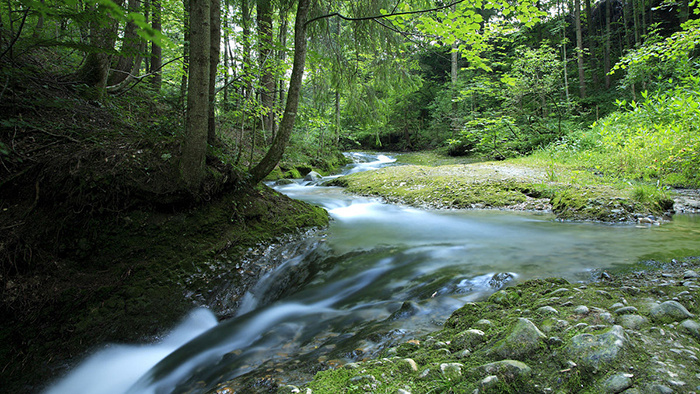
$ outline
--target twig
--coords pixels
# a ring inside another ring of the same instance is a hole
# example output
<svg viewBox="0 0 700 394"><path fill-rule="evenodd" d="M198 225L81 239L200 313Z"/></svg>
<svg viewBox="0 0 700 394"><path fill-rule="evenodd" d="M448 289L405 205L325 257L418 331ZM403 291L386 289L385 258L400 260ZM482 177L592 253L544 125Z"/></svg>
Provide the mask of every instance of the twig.
<svg viewBox="0 0 700 394"><path fill-rule="evenodd" d="M23 29L24 26L29 12L31 8L29 6L24 12L24 14L20 25L17 33L6 49L1 55L0 53L0 59L6 55L13 47L16 42L19 38Z"/></svg>
<svg viewBox="0 0 700 394"><path fill-rule="evenodd" d="M351 21L357 21L370 20L381 19L396 16L417 14L437 11L449 8L455 5L462 3L467 0L459 0L446 5L424 10L410 11L386 14L382 14L373 16L363 17L347 17L337 12L329 14L316 17L307 21L304 26L308 26L309 24L318 20L332 17L336 16L344 20Z"/></svg>

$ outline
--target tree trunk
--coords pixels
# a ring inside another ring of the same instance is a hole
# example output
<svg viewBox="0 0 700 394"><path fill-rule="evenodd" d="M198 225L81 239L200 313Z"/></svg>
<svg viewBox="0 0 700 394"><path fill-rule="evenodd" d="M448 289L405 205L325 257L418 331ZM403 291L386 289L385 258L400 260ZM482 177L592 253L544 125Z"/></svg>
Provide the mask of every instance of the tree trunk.
<svg viewBox="0 0 700 394"><path fill-rule="evenodd" d="M586 95L586 88L585 75L583 55L584 51L583 44L581 22L581 7L580 0L575 0L574 9L574 14L576 32L577 48L577 57L579 80L580 97L585 99Z"/></svg>
<svg viewBox="0 0 700 394"><path fill-rule="evenodd" d="M593 22L593 19L591 5L591 0L585 0L587 24L587 39L590 56L589 57L589 66L591 71L592 79L593 89L597 88L598 84L598 58L596 50L596 38L598 34L596 26Z"/></svg>
<svg viewBox="0 0 700 394"><path fill-rule="evenodd" d="M611 0L605 0L605 11L606 17L605 21L606 25L605 46L604 62L605 76L605 85L606 89L609 89L611 84L611 76L609 75L611 66L611 16L612 9L611 4Z"/></svg>
<svg viewBox="0 0 700 394"><path fill-rule="evenodd" d="M304 70L307 49L306 36L306 28L305 24L309 8L309 4L310 0L299 0L295 24L295 48L293 65L285 110L281 121L279 130L270 148L265 156L258 165L251 169L251 181L257 183L263 180L276 166L284 153L286 147L292 132L298 106Z"/></svg>
<svg viewBox="0 0 700 394"><path fill-rule="evenodd" d="M129 21L124 28L122 43L120 50L120 56L116 64L112 68L112 72L108 81L108 85L116 85L127 79L133 73L134 69L139 70L142 59L142 55L145 48L145 40L141 39L137 32L137 26L133 21ZM128 12L137 13L140 11L140 0L129 0L128 7Z"/></svg>
<svg viewBox="0 0 700 394"><path fill-rule="evenodd" d="M562 0L560 3L560 9L562 29L562 59L564 78L565 95L566 99L567 111L569 110L570 102L570 96L568 78L568 62L567 49L566 39L567 41L566 32L566 26L564 10L564 1Z"/></svg>
<svg viewBox="0 0 700 394"><path fill-rule="evenodd" d="M257 0L257 16L259 65L261 76L260 81L261 89L260 93L261 103L264 108L263 117L263 130L273 132L273 127L274 89L275 81L272 72L272 49L273 45L272 22L272 6L270 0Z"/></svg>
<svg viewBox="0 0 700 394"><path fill-rule="evenodd" d="M243 38L243 57L242 72L246 81L247 81L244 94L243 95L245 99L249 99L251 97L252 89L252 84L250 78L245 75L249 73L251 66L251 40L250 42L251 33L250 29L251 23L251 12L249 0L241 0L241 19Z"/></svg>
<svg viewBox="0 0 700 394"><path fill-rule="evenodd" d="M153 41L151 48L151 71L154 75L150 79L151 86L157 91L161 90L162 80L162 74L160 69L162 66L162 48ZM157 31L161 32L161 0L152 0L152 28Z"/></svg>
<svg viewBox="0 0 700 394"><path fill-rule="evenodd" d="M82 66L76 73L77 80L88 86L88 90L85 93L88 98L97 100L101 100L104 94L108 79L111 60L111 54L114 50L114 45L116 41L118 25L111 17L107 16L100 17L101 14L106 14L100 5L91 6L92 16L89 24L90 36L90 43L93 49L87 56ZM121 7L122 0L118 0L114 2Z"/></svg>
<svg viewBox="0 0 700 394"><path fill-rule="evenodd" d="M451 96L452 101L451 106L451 132L453 139L458 129L457 114L458 107L456 98L457 96L458 60L458 43L457 40L451 45L450 58L451 70L450 68ZM451 7L452 12L456 12L456 4Z"/></svg>
<svg viewBox="0 0 700 394"><path fill-rule="evenodd" d="M640 26L638 12L638 7L637 0L631 0L633 17L633 26L635 42L636 47L639 47L641 43L640 30Z"/></svg>
<svg viewBox="0 0 700 394"><path fill-rule="evenodd" d="M199 192L205 173L205 163L207 147L208 113L209 95L210 30L211 0L190 0L190 58L186 121L185 122L185 137L182 143L182 156L180 162L180 174L186 188L193 194Z"/></svg>
<svg viewBox="0 0 700 394"><path fill-rule="evenodd" d="M184 37L183 52L183 61L182 65L183 69L183 74L181 80L180 91L181 105L184 101L187 93L188 85L189 60L190 42L190 30L189 26L190 18L190 0L183 0L183 33Z"/></svg>
<svg viewBox="0 0 700 394"><path fill-rule="evenodd" d="M210 44L210 63L209 86L209 104L208 127L208 136L207 140L209 145L217 145L218 141L216 134L215 115L216 89L216 83L217 69L219 64L220 52L221 28L221 4L220 0L211 0L211 7Z"/></svg>

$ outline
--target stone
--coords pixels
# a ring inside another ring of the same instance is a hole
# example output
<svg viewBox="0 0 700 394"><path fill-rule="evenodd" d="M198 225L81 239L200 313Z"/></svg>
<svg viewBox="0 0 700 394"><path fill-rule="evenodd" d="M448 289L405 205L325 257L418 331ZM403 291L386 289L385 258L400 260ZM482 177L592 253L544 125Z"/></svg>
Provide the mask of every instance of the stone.
<svg viewBox="0 0 700 394"><path fill-rule="evenodd" d="M480 380L479 385L480 390L487 391L496 388L500 380L499 379L496 375L490 375Z"/></svg>
<svg viewBox="0 0 700 394"><path fill-rule="evenodd" d="M411 392L403 389L398 389L396 393L397 394L411 394Z"/></svg>
<svg viewBox="0 0 700 394"><path fill-rule="evenodd" d="M412 301L405 301L399 309L390 315L389 320L397 320L404 319L417 314L417 313L421 312L421 308L416 302Z"/></svg>
<svg viewBox="0 0 700 394"><path fill-rule="evenodd" d="M570 344L565 348L570 357L581 366L596 373L607 364L612 362L617 359L619 353L625 344L624 331L622 326L617 325L612 327L609 331L596 335L586 333L577 335L572 338Z"/></svg>
<svg viewBox="0 0 700 394"><path fill-rule="evenodd" d="M670 394L674 393L673 389L672 389L667 386L660 384L655 384L647 387L645 391L646 393L661 394Z"/></svg>
<svg viewBox="0 0 700 394"><path fill-rule="evenodd" d="M403 368L411 371L416 372L418 371L418 367L416 362L413 359L409 358L404 358L406 359L401 359L399 365L403 367Z"/></svg>
<svg viewBox="0 0 700 394"><path fill-rule="evenodd" d="M685 329L685 331L692 335L696 340L700 341L700 324L697 322L693 320L688 319L683 321L680 325L681 327Z"/></svg>
<svg viewBox="0 0 700 394"><path fill-rule="evenodd" d="M616 394L621 392L631 387L632 385L632 379L633 375L626 373L619 373L612 375L603 381L602 387L604 392Z"/></svg>
<svg viewBox="0 0 700 394"><path fill-rule="evenodd" d="M430 375L431 373L431 369L427 368L422 372L421 373L418 377L419 380L423 379L427 379Z"/></svg>
<svg viewBox="0 0 700 394"><path fill-rule="evenodd" d="M590 311L588 307L584 305L579 305L581 306L577 306L573 311L575 314L580 315L587 315L591 312Z"/></svg>
<svg viewBox="0 0 700 394"><path fill-rule="evenodd" d="M455 355L457 358L462 359L469 357L471 354L471 353L468 349L464 349L464 350L457 352Z"/></svg>
<svg viewBox="0 0 700 394"><path fill-rule="evenodd" d="M662 322L669 321L678 321L694 317L683 305L676 301L666 301L664 302L653 306L650 311L650 315L653 320Z"/></svg>
<svg viewBox="0 0 700 394"><path fill-rule="evenodd" d="M485 319L481 319L474 323L475 326L484 327L492 327L493 325L493 323L489 320Z"/></svg>
<svg viewBox="0 0 700 394"><path fill-rule="evenodd" d="M560 296L569 292L570 290L567 288L560 288L556 290L555 290L548 294L546 295L551 297L556 296Z"/></svg>
<svg viewBox="0 0 700 394"><path fill-rule="evenodd" d="M454 380L460 379L462 375L462 369L464 365L460 363L442 363L440 366L441 373L449 379Z"/></svg>
<svg viewBox="0 0 700 394"><path fill-rule="evenodd" d="M317 182L322 179L322 175L317 172L313 171L310 171L303 179L303 181L308 182Z"/></svg>
<svg viewBox="0 0 700 394"><path fill-rule="evenodd" d="M615 323L615 320L611 313L607 312L603 312L598 314L598 317L604 322L611 325Z"/></svg>
<svg viewBox="0 0 700 394"><path fill-rule="evenodd" d="M494 274L492 278L488 282L491 287L496 289L500 289L504 285L514 279L514 276L510 273L507 272L503 273L498 273Z"/></svg>
<svg viewBox="0 0 700 394"><path fill-rule="evenodd" d="M477 346L485 341L485 334L483 331L475 329L470 329L461 332L455 336L451 343L453 349L466 349L473 350Z"/></svg>
<svg viewBox="0 0 700 394"><path fill-rule="evenodd" d="M559 313L556 309L550 306L544 306L537 309L536 312L541 315L546 316L558 315Z"/></svg>
<svg viewBox="0 0 700 394"><path fill-rule="evenodd" d="M546 336L529 319L523 318L519 318L515 326L509 335L492 349L491 353L496 355L501 358L511 359L517 359L522 358L530 353L535 351L541 347Z"/></svg>
<svg viewBox="0 0 700 394"><path fill-rule="evenodd" d="M683 274L683 278L686 279L699 278L700 276L698 273L692 270L686 270Z"/></svg>
<svg viewBox="0 0 700 394"><path fill-rule="evenodd" d="M293 180L289 179L279 179L273 184L276 186L282 186L297 183Z"/></svg>
<svg viewBox="0 0 700 394"><path fill-rule="evenodd" d="M642 316L634 314L627 314L619 317L619 322L623 327L628 329L637 330L649 321L649 320Z"/></svg>
<svg viewBox="0 0 700 394"><path fill-rule="evenodd" d="M349 382L358 383L378 383L378 381L374 376L370 374L365 374L367 375L363 375L352 377Z"/></svg>
<svg viewBox="0 0 700 394"><path fill-rule="evenodd" d="M635 314L639 311L636 307L632 306L624 306L626 307L622 307L615 310L615 314L620 315Z"/></svg>
<svg viewBox="0 0 700 394"><path fill-rule="evenodd" d="M506 381L511 381L517 378L526 378L530 376L532 371L528 365L522 362L515 360L503 360L479 366L475 368L476 372L482 375L494 375L504 379Z"/></svg>
<svg viewBox="0 0 700 394"><path fill-rule="evenodd" d="M301 393L300 389L298 387L291 385L283 385L283 386L278 387L277 394L292 394Z"/></svg>

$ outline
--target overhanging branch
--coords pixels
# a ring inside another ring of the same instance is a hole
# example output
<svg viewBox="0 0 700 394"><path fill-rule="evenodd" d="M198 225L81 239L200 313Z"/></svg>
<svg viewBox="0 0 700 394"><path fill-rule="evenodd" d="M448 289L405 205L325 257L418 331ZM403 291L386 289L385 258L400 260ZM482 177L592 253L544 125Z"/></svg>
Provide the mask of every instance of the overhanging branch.
<svg viewBox="0 0 700 394"><path fill-rule="evenodd" d="M373 16L361 17L348 17L341 14L337 12L325 15L319 16L309 20L305 24L306 27L311 23L319 20L336 16L344 20L351 21L355 21L374 20L403 15L410 15L438 11L452 7L467 0L458 0L446 5L430 9L418 10L414 11L398 12L394 12L387 14L382 14Z"/></svg>

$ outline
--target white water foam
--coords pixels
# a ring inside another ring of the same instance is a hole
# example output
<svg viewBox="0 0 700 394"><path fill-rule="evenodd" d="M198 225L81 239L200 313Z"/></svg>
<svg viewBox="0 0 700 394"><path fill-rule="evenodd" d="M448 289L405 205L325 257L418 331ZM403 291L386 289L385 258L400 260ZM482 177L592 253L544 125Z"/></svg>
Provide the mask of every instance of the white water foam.
<svg viewBox="0 0 700 394"><path fill-rule="evenodd" d="M68 374L50 387L45 394L121 394L126 392L138 379L169 354L187 342L218 324L216 318L212 312L206 309L200 308L191 312L186 319L159 343L141 346L127 345L113 345L90 356Z"/></svg>

